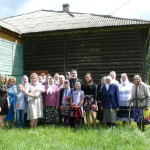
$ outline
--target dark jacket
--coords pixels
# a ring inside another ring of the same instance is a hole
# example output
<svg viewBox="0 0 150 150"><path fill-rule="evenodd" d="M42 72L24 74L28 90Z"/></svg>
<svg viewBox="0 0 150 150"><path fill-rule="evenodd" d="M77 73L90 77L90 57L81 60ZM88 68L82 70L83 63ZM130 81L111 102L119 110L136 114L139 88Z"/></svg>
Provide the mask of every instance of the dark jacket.
<svg viewBox="0 0 150 150"><path fill-rule="evenodd" d="M114 109L119 108L119 100L120 102L119 95L119 90L117 85L112 83L109 87L107 91L106 89L106 85L103 86L101 96L101 105L105 110L105 108Z"/></svg>

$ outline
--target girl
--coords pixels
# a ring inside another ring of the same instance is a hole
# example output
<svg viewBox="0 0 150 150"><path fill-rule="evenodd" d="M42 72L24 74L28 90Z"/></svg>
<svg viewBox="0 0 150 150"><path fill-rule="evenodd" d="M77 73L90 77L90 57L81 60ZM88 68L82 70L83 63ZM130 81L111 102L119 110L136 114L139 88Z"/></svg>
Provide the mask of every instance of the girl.
<svg viewBox="0 0 150 150"><path fill-rule="evenodd" d="M39 84L38 81L38 75L36 73L32 73L30 77L31 82L27 87L25 91L25 93L28 97L28 101L27 116L27 120L30 120L30 126L32 129L36 128L38 122L38 118L42 118L43 116L43 100L41 94L45 92L44 86Z"/></svg>
<svg viewBox="0 0 150 150"><path fill-rule="evenodd" d="M90 114L91 116L93 121L93 125L95 129L96 127L96 113L94 113L98 110L97 103L97 87L95 83L93 81L92 77L90 73L87 73L85 77L85 84L83 86L83 90L85 95L84 102L84 109L86 113L86 119L88 128L90 125Z"/></svg>
<svg viewBox="0 0 150 150"><path fill-rule="evenodd" d="M26 98L25 93L23 90L23 86L22 84L18 84L18 92L16 93L16 97L14 103L14 113L16 113L16 124L17 128L24 128L25 112L26 114L27 106L27 102Z"/></svg>
<svg viewBox="0 0 150 150"><path fill-rule="evenodd" d="M72 110L71 112L71 116L74 117L74 123L76 129L77 127L82 125L82 117L84 116L83 113L83 107L84 97L84 93L81 89L81 84L80 82L76 82L75 85L76 91L75 89L72 93L71 100L71 106Z"/></svg>
<svg viewBox="0 0 150 150"><path fill-rule="evenodd" d="M17 86L15 85L16 83L16 78L14 77L10 77L8 81L8 85L7 86L9 98L10 108L8 111L8 114L6 116L5 121L8 121L8 126L11 127L12 127L14 120L14 104L15 96L17 92Z"/></svg>
<svg viewBox="0 0 150 150"><path fill-rule="evenodd" d="M55 125L58 124L59 120L58 107L59 109L59 97L60 91L57 85L56 87L54 84L54 79L52 78L50 78L48 82L48 85L45 86L45 93L46 91L44 103L45 108L44 117L45 122L51 124Z"/></svg>
<svg viewBox="0 0 150 150"><path fill-rule="evenodd" d="M71 91L70 87L69 80L65 80L64 83L64 87L65 88L61 89L60 94L60 106L62 118L64 118L64 125L66 126L70 125L70 109L71 111L70 105Z"/></svg>

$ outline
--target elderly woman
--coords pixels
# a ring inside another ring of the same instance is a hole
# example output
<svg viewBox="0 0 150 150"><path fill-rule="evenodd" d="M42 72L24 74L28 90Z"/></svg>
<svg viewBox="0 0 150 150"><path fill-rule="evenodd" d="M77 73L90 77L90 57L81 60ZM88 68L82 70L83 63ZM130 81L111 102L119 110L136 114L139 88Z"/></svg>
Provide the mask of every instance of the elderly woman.
<svg viewBox="0 0 150 150"><path fill-rule="evenodd" d="M101 122L103 121L103 111L99 108L101 108L101 95L103 86L106 84L106 77L104 77L106 76L102 77L101 82L97 87L97 102L98 106L97 119L98 120Z"/></svg>
<svg viewBox="0 0 150 150"><path fill-rule="evenodd" d="M118 115L118 120L122 122L122 125L125 125L127 120L128 121L129 121L130 126L131 124L131 119L133 122L133 109L132 109L128 106L130 106L129 98L130 100L132 93L132 88L133 84L129 82L128 77L126 73L122 73L124 74L121 74L121 77L120 82L122 82L118 85L119 89L120 103L120 110L117 115ZM129 112L130 114L130 119L129 116ZM132 110L129 110L130 109Z"/></svg>
<svg viewBox="0 0 150 150"><path fill-rule="evenodd" d="M54 85L59 86L59 74L57 73L55 73L54 78Z"/></svg>
<svg viewBox="0 0 150 150"><path fill-rule="evenodd" d="M112 81L111 82L116 84L120 84L119 83L116 79L116 72L115 71L111 71L109 75L110 77L111 75Z"/></svg>
<svg viewBox="0 0 150 150"><path fill-rule="evenodd" d="M29 85L27 87L25 91L25 93L28 97L28 101L27 116L27 120L30 120L30 126L32 129L36 128L38 121L38 119L43 117L43 100L41 94L41 93L45 92L44 86L38 83L38 75L36 73L32 73L30 76L30 81L31 81Z"/></svg>
<svg viewBox="0 0 150 150"><path fill-rule="evenodd" d="M119 95L119 90L117 85L113 83L111 83L112 79L110 76L107 76L106 79L106 85L104 85L102 89L101 100L101 110L105 111L104 112L104 117L103 122L105 122L109 127L113 127L115 124L117 120L117 113L119 110L119 100L120 102Z"/></svg>
<svg viewBox="0 0 150 150"><path fill-rule="evenodd" d="M46 91L44 103L45 108L44 117L45 122L49 124L50 125L57 125L59 121L59 116L58 112L59 104L59 98L60 90L58 86L54 85L54 79L52 78L50 78L48 82L48 85L45 86L45 91Z"/></svg>
<svg viewBox="0 0 150 150"><path fill-rule="evenodd" d="M143 83L141 77L139 75L135 75L134 78L134 84L132 90L132 96L130 100L132 103L133 101L134 113L134 121L137 122L137 126L141 131L145 131L145 125L143 121L144 119L143 113L143 109L146 109L147 110L149 104L150 98L148 87L147 85Z"/></svg>
<svg viewBox="0 0 150 150"><path fill-rule="evenodd" d="M60 75L59 78L59 84L58 86L60 89L64 88L64 83L65 79L64 75Z"/></svg>
<svg viewBox="0 0 150 150"><path fill-rule="evenodd" d="M29 82L28 76L24 75L23 74L22 81L23 88L24 92L27 86L28 86Z"/></svg>
<svg viewBox="0 0 150 150"><path fill-rule="evenodd" d="M8 85L7 86L9 98L10 108L8 111L8 115L7 113L5 120L6 121L10 122L7 124L11 127L13 125L14 119L14 102L17 91L17 86L15 85L16 83L16 78L14 77L10 77L8 80Z"/></svg>

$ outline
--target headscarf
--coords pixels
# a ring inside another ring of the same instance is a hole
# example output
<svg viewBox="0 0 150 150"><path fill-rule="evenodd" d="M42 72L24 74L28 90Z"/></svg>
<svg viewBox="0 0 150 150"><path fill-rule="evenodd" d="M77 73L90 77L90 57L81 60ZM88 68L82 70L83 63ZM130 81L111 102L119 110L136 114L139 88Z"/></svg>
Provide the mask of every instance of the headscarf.
<svg viewBox="0 0 150 150"><path fill-rule="evenodd" d="M110 84L109 85L106 81L106 90L108 90L110 85L112 82L112 77L111 76L108 76L107 75L106 80L110 80Z"/></svg>
<svg viewBox="0 0 150 150"><path fill-rule="evenodd" d="M22 85L25 86L29 83L29 80L27 75L23 75L22 80ZM23 78L27 78L27 83L24 83Z"/></svg>
<svg viewBox="0 0 150 150"><path fill-rule="evenodd" d="M54 84L54 80L55 79L51 78L48 80L48 84L47 95L48 93L52 94L52 89L55 85ZM49 84L50 80L53 80L53 84L51 85Z"/></svg>

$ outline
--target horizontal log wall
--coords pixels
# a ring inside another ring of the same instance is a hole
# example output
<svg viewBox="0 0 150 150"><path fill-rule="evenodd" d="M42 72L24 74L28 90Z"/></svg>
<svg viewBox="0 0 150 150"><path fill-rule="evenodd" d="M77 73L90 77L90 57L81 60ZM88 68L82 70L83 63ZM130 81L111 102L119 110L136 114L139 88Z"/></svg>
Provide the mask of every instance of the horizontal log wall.
<svg viewBox="0 0 150 150"><path fill-rule="evenodd" d="M146 73L145 65L146 61L145 56L145 36L146 34L144 29L131 29L125 30L121 30L99 31L92 31L84 33L76 33L72 32L72 34L68 34L50 35L40 36L24 37L24 64L25 74L29 74L30 71L48 70L53 76L57 72L61 74L72 69L77 69L79 73L80 78L84 79L85 74L89 72L92 73L95 82L98 83L101 77L109 74L109 72L113 70L117 72L117 78L119 79L121 73L127 73L130 79L133 80L133 75L137 74L141 75L145 80L145 71Z"/></svg>

